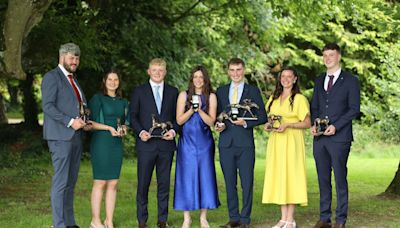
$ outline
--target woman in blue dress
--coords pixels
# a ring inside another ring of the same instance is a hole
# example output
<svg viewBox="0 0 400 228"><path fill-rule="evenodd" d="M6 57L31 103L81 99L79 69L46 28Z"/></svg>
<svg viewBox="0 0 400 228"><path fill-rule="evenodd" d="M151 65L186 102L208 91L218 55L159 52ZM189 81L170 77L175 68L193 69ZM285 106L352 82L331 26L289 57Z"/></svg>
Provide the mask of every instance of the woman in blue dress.
<svg viewBox="0 0 400 228"><path fill-rule="evenodd" d="M207 219L207 210L217 208L220 204L218 196L214 160L215 146L210 127L215 124L217 104L217 99L212 90L210 80L206 68L202 66L197 66L192 71L189 83L188 90L180 93L178 99L176 116L178 124L182 126L182 133L179 139L178 144L176 163L176 170L174 194L174 209L184 211L184 221L181 228L189 228L192 222L190 212L191 211L200 209L200 224L201 228L210 228Z"/></svg>

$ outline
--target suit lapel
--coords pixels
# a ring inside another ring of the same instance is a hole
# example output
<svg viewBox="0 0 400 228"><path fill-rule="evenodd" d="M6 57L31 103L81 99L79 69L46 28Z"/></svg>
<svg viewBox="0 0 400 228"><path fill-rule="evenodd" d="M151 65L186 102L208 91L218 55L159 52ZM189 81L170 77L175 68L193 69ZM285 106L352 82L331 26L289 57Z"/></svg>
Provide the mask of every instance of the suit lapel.
<svg viewBox="0 0 400 228"><path fill-rule="evenodd" d="M228 86L227 84L224 88L223 86L224 91L223 89L223 94L227 94L224 96L223 95L223 100L222 104L224 104L223 110L225 110L230 103L229 91L230 85L229 83Z"/></svg>
<svg viewBox="0 0 400 228"><path fill-rule="evenodd" d="M242 102L244 98L246 98L249 91L249 88L247 84L245 82L243 89L242 96L241 94L240 102Z"/></svg>
<svg viewBox="0 0 400 228"><path fill-rule="evenodd" d="M58 66L57 71L58 71L58 75L60 79L64 85L64 86L68 88L68 91L70 91L70 95L74 97L77 104L78 102L78 100L77 100L75 92L72 86L60 68Z"/></svg>
<svg viewBox="0 0 400 228"><path fill-rule="evenodd" d="M337 91L340 91L340 88L343 84L345 80L345 76L343 72L342 70L338 78L334 84L333 85L333 86L330 91L331 96L334 96L335 93L337 93Z"/></svg>
<svg viewBox="0 0 400 228"><path fill-rule="evenodd" d="M160 116L161 116L164 110L167 103L167 97L168 93L167 91L167 87L165 83L164 81L164 84L163 93L161 107Z"/></svg>

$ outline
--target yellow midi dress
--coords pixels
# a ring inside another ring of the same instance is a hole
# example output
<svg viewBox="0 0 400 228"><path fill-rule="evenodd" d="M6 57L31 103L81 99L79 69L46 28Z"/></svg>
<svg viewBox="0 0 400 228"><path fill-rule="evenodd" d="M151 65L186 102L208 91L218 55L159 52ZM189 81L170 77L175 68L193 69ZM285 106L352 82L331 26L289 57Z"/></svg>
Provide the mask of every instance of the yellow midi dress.
<svg viewBox="0 0 400 228"><path fill-rule="evenodd" d="M306 179L305 154L304 129L300 129L286 128L284 132L271 132L268 142L266 160L266 167L263 192L262 203L271 203L280 205L291 204L299 204L303 206L307 206L307 186ZM278 115L282 116L281 123L294 123L303 121L309 112L309 104L306 98L300 94L296 94L293 103L293 110L290 105L289 96L281 103L279 97L274 101L270 109L269 115ZM272 100L271 96L266 107L267 107Z"/></svg>

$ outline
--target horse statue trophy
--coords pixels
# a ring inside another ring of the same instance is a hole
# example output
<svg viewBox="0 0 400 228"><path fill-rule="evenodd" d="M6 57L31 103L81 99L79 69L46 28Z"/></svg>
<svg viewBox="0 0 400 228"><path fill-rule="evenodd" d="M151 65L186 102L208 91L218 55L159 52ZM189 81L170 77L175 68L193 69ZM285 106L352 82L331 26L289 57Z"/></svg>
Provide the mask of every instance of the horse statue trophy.
<svg viewBox="0 0 400 228"><path fill-rule="evenodd" d="M89 108L87 108L85 104L82 102L80 102L79 111L79 118L81 118L84 122L88 124L90 119L89 118L91 112Z"/></svg>
<svg viewBox="0 0 400 228"><path fill-rule="evenodd" d="M314 121L314 128L315 126L317 136L319 136L323 134L329 125L329 119L325 118L321 119L320 118L316 118Z"/></svg>
<svg viewBox="0 0 400 228"><path fill-rule="evenodd" d="M152 114L152 126L148 131L152 138L153 137L158 137L160 138L171 129L173 128L173 124L169 121L165 122L166 123L158 121L154 114ZM159 133L155 134L153 134L153 131L156 129L161 129L161 131Z"/></svg>
<svg viewBox="0 0 400 228"><path fill-rule="evenodd" d="M278 115L277 115L272 114L268 116L267 127L269 129L274 130L278 129L281 124L282 116ZM279 125L276 124L278 123Z"/></svg>
<svg viewBox="0 0 400 228"><path fill-rule="evenodd" d="M252 110L255 109L259 109L259 106L255 103L250 100L252 99L243 99L242 103L228 105L230 106L230 112L227 114L234 120L240 118L246 120L258 120L258 117L254 114ZM240 117L239 114L238 110L242 110L243 111ZM250 116L246 116L246 114L250 114Z"/></svg>

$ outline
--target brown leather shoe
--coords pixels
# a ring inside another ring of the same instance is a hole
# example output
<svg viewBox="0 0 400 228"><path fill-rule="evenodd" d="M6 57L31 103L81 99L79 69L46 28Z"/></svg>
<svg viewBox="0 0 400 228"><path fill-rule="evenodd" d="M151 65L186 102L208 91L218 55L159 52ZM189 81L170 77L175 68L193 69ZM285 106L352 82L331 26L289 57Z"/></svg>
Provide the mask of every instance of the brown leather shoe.
<svg viewBox="0 0 400 228"><path fill-rule="evenodd" d="M249 225L247 224L241 223L240 226L240 228L249 228Z"/></svg>
<svg viewBox="0 0 400 228"><path fill-rule="evenodd" d="M315 228L331 228L331 223L325 222L321 220L319 220L314 227Z"/></svg>
<svg viewBox="0 0 400 228"><path fill-rule="evenodd" d="M337 224L332 225L332 228L345 228L345 224L339 224L335 223Z"/></svg>
<svg viewBox="0 0 400 228"><path fill-rule="evenodd" d="M158 221L157 226L160 228L168 228L169 227L167 223L167 222Z"/></svg>
<svg viewBox="0 0 400 228"><path fill-rule="evenodd" d="M240 227L241 224L239 222L229 221L229 222L225 224L220 226L220 228L235 228Z"/></svg>
<svg viewBox="0 0 400 228"><path fill-rule="evenodd" d="M147 225L144 223L140 224L139 223L138 228L147 228Z"/></svg>

